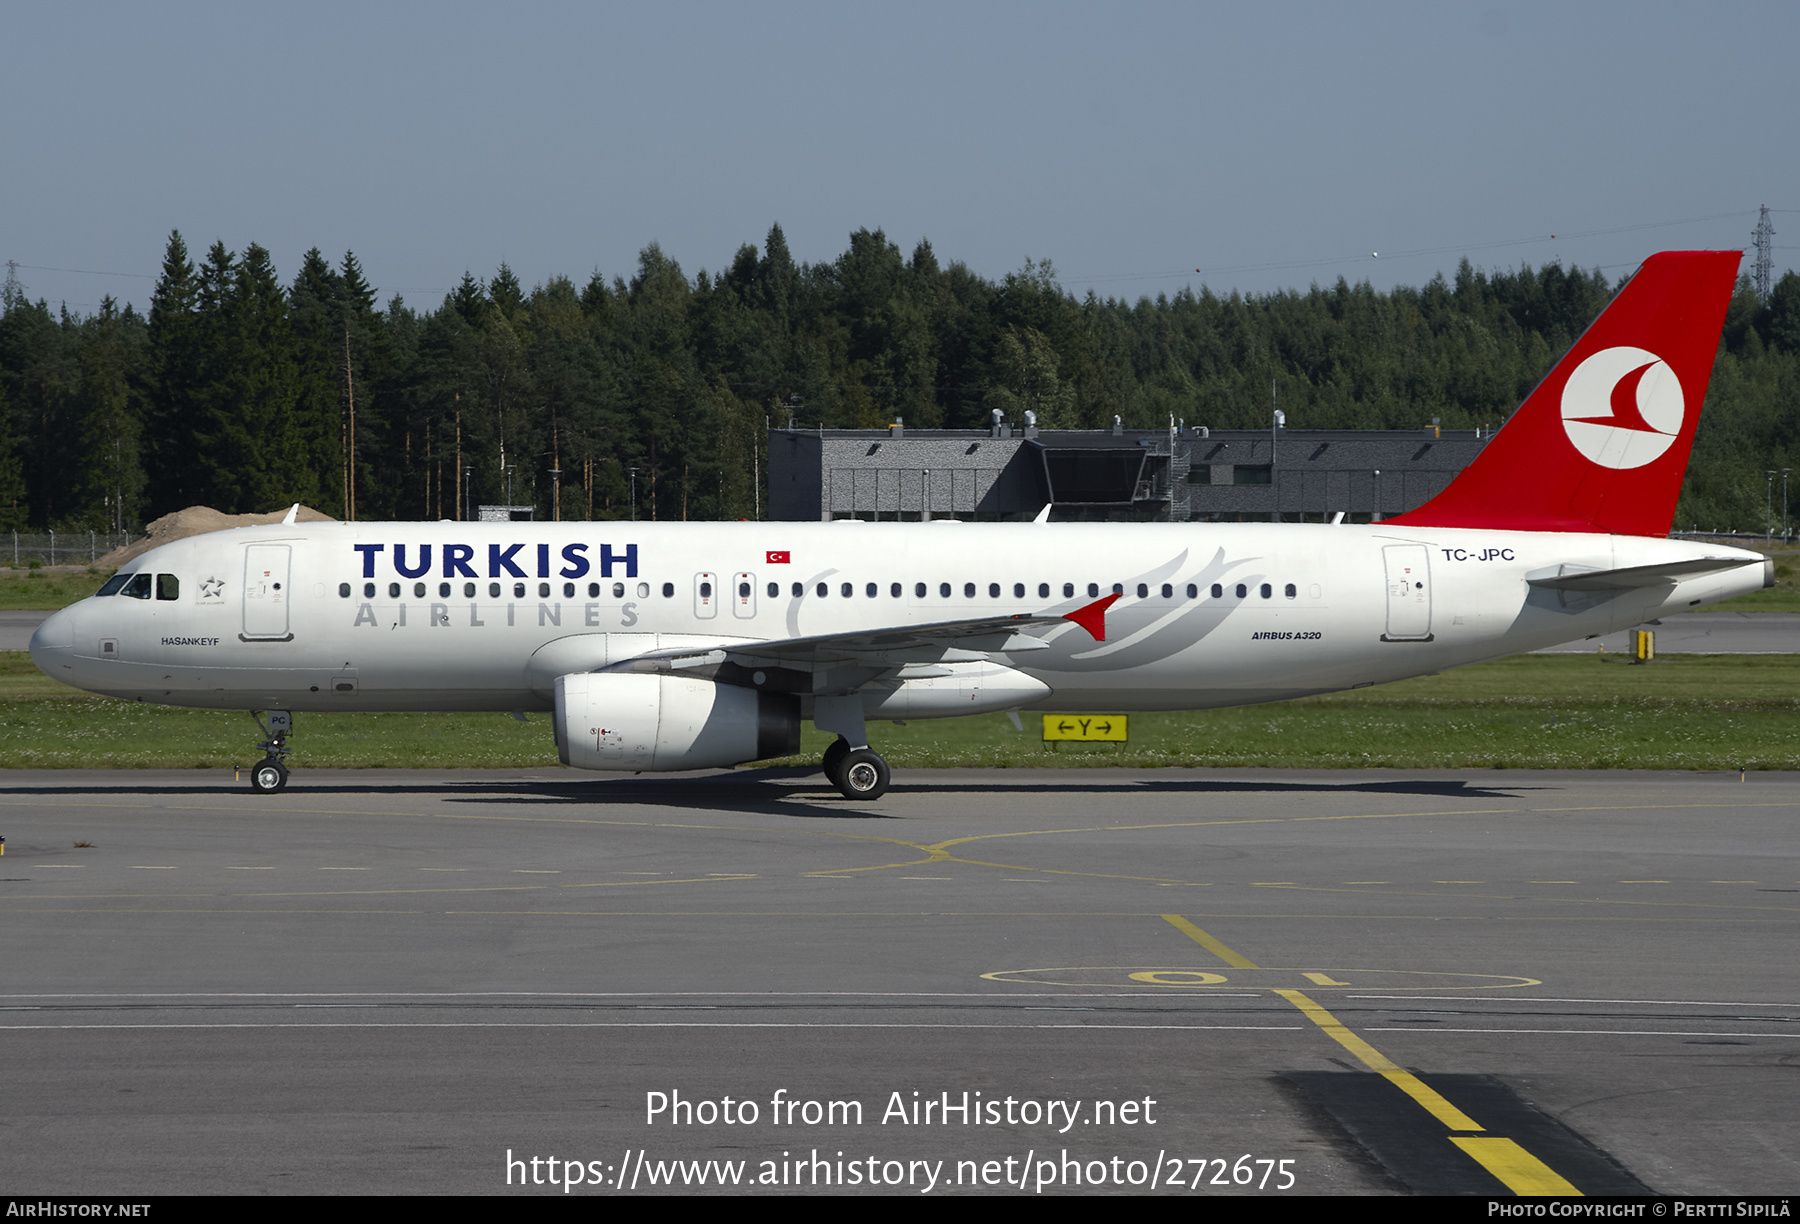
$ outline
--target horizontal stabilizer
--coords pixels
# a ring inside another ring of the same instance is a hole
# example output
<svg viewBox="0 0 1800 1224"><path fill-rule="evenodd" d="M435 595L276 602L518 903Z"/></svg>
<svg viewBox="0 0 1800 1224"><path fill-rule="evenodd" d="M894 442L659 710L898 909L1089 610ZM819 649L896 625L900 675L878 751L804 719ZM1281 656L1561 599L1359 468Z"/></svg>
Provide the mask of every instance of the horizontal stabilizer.
<svg viewBox="0 0 1800 1224"><path fill-rule="evenodd" d="M1697 574L1735 569L1755 562L1733 557L1705 557L1638 566L1605 570L1568 563L1527 575L1527 583L1540 588L1580 591L1617 590L1651 587L1670 583Z"/></svg>

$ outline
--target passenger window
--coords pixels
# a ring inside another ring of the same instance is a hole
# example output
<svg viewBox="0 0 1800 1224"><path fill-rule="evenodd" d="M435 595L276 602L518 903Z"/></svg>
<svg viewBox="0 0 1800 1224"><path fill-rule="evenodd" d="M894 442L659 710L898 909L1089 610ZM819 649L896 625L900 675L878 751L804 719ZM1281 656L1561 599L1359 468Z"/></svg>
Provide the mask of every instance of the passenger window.
<svg viewBox="0 0 1800 1224"><path fill-rule="evenodd" d="M940 584L940 597L948 599L951 595L951 585L946 582Z"/></svg>
<svg viewBox="0 0 1800 1224"><path fill-rule="evenodd" d="M1088 597L1093 598L1097 597L1099 593L1099 588L1097 583L1089 583L1087 590Z"/></svg>
<svg viewBox="0 0 1800 1224"><path fill-rule="evenodd" d="M767 595L771 598L776 598L779 594L779 584L775 582L769 582L767 585Z"/></svg>
<svg viewBox="0 0 1800 1224"><path fill-rule="evenodd" d="M477 588L475 582L466 582L464 585L464 598L475 598Z"/></svg>
<svg viewBox="0 0 1800 1224"><path fill-rule="evenodd" d="M920 582L915 584L915 597L920 598L924 598L926 594L926 584Z"/></svg>
<svg viewBox="0 0 1800 1224"><path fill-rule="evenodd" d="M1290 583L1285 586L1284 591L1285 597L1289 599L1294 599L1297 595L1297 588L1295 584Z"/></svg>
<svg viewBox="0 0 1800 1224"><path fill-rule="evenodd" d="M418 598L425 598L427 591L426 585L423 581L414 583L414 595Z"/></svg>
<svg viewBox="0 0 1800 1224"><path fill-rule="evenodd" d="M621 582L614 582L612 589L612 594L613 598L623 599L625 593L625 585Z"/></svg>
<svg viewBox="0 0 1800 1224"><path fill-rule="evenodd" d="M341 598L349 598L351 594L351 584L347 582L339 583L339 594Z"/></svg>
<svg viewBox="0 0 1800 1224"><path fill-rule="evenodd" d="M587 590L588 598L594 599L599 597L601 589L599 583L595 582L589 582ZM494 593L498 595L498 589L496 585Z"/></svg>
<svg viewBox="0 0 1800 1224"><path fill-rule="evenodd" d="M1187 598L1192 599L1196 598L1198 594L1198 589L1196 584L1189 583L1186 588L1186 594Z"/></svg>
<svg viewBox="0 0 1800 1224"><path fill-rule="evenodd" d="M514 598L524 598L526 594L526 588L525 583L521 582L514 583Z"/></svg>
<svg viewBox="0 0 1800 1224"><path fill-rule="evenodd" d="M829 588L827 583L821 582L816 585L816 594L822 598L828 595Z"/></svg>
<svg viewBox="0 0 1800 1224"><path fill-rule="evenodd" d="M538 594L539 598L547 598L550 594L550 584L547 582L540 582L538 586Z"/></svg>
<svg viewBox="0 0 1800 1224"><path fill-rule="evenodd" d="M902 585L897 582L891 584L890 591L891 597L899 599L902 595Z"/></svg>
<svg viewBox="0 0 1800 1224"><path fill-rule="evenodd" d="M1212 598L1217 599L1223 597L1223 589L1221 584L1212 584L1210 593Z"/></svg>
<svg viewBox="0 0 1800 1224"><path fill-rule="evenodd" d="M442 598L448 598L451 594L451 584L448 582L441 582L439 585L439 596Z"/></svg>
<svg viewBox="0 0 1800 1224"><path fill-rule="evenodd" d="M1264 582L1260 587L1259 593L1261 598L1268 599L1272 596L1272 585Z"/></svg>
<svg viewBox="0 0 1800 1224"><path fill-rule="evenodd" d="M133 575L128 574L116 574L107 580L96 594L96 597L103 596L111 596L117 594Z"/></svg>
<svg viewBox="0 0 1800 1224"><path fill-rule="evenodd" d="M147 600L151 597L152 577L150 573L144 572L132 575L128 583L123 587L121 594L133 598Z"/></svg>
<svg viewBox="0 0 1800 1224"><path fill-rule="evenodd" d="M752 587L750 582L745 581L739 583L738 592L739 599L747 600L751 597Z"/></svg>
<svg viewBox="0 0 1800 1224"><path fill-rule="evenodd" d="M502 585L496 581L489 584L489 594L490 598L500 598L502 591Z"/></svg>
<svg viewBox="0 0 1800 1224"><path fill-rule="evenodd" d="M840 585L840 593L842 597L848 598L853 595L853 583L845 582Z"/></svg>
<svg viewBox="0 0 1800 1224"><path fill-rule="evenodd" d="M573 598L576 593L576 587L574 582L565 582L563 588L564 598Z"/></svg>
<svg viewBox="0 0 1800 1224"><path fill-rule="evenodd" d="M156 579L156 598L160 601L175 601L179 599L179 581L177 576L172 574L157 574Z"/></svg>
<svg viewBox="0 0 1800 1224"><path fill-rule="evenodd" d="M1173 598L1173 588L1171 584L1163 584L1161 588L1161 596L1165 599Z"/></svg>
<svg viewBox="0 0 1800 1224"><path fill-rule="evenodd" d="M964 585L964 595L965 599L973 599L976 595L976 584L971 582Z"/></svg>
<svg viewBox="0 0 1800 1224"><path fill-rule="evenodd" d="M803 584L795 581L792 585L792 595L799 598L803 593Z"/></svg>
<svg viewBox="0 0 1800 1224"><path fill-rule="evenodd" d="M375 597L377 592L376 584L372 582L368 582L364 584L363 593L364 597L371 599Z"/></svg>
<svg viewBox="0 0 1800 1224"><path fill-rule="evenodd" d="M388 586L388 594L389 598L399 598L401 594L401 585L397 582L390 582Z"/></svg>
<svg viewBox="0 0 1800 1224"><path fill-rule="evenodd" d="M873 583L866 584L865 592L867 597L874 598L878 596L878 585Z"/></svg>
<svg viewBox="0 0 1800 1224"><path fill-rule="evenodd" d="M1236 585L1235 590L1236 597L1240 599L1245 598L1247 594L1247 589L1246 585L1241 583Z"/></svg>
<svg viewBox="0 0 1800 1224"><path fill-rule="evenodd" d="M673 582L665 582L662 587L662 593L665 598L672 598L675 593L675 588Z"/></svg>
<svg viewBox="0 0 1800 1224"><path fill-rule="evenodd" d="M1000 583L989 583L989 594L990 598L999 598L1001 593Z"/></svg>
<svg viewBox="0 0 1800 1224"><path fill-rule="evenodd" d="M1137 597L1141 599L1148 597L1148 585L1141 583L1137 585ZM1165 595L1167 592L1167 588L1165 588Z"/></svg>
<svg viewBox="0 0 1800 1224"><path fill-rule="evenodd" d="M1050 594L1050 587L1048 583L1039 583L1038 594L1040 598L1049 598Z"/></svg>
<svg viewBox="0 0 1800 1224"><path fill-rule="evenodd" d="M1124 591L1123 584L1115 583L1112 587L1112 593L1115 595L1123 595Z"/></svg>
<svg viewBox="0 0 1800 1224"><path fill-rule="evenodd" d="M650 593L650 585L646 582L640 582L637 586L637 595L640 599L649 597ZM522 588L523 584L520 584L522 594Z"/></svg>
<svg viewBox="0 0 1800 1224"><path fill-rule="evenodd" d="M1075 595L1074 583L1065 583L1063 587L1063 597L1070 598Z"/></svg>

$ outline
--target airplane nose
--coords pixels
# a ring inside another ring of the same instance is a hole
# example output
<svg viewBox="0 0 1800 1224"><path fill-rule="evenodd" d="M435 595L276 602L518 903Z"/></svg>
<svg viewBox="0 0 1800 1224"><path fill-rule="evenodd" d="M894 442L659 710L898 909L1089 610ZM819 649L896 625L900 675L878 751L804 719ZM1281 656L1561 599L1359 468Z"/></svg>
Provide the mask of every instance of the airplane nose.
<svg viewBox="0 0 1800 1224"><path fill-rule="evenodd" d="M74 644L75 620L72 609L64 609L53 614L36 628L30 640L28 649L34 663L42 670L49 672L58 661L72 652Z"/></svg>

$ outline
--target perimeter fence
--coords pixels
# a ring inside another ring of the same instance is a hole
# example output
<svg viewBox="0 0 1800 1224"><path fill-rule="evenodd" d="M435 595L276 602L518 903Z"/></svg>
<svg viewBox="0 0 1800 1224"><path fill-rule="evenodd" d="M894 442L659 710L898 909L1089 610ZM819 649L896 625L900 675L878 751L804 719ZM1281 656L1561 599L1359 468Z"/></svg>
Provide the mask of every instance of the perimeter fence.
<svg viewBox="0 0 1800 1224"><path fill-rule="evenodd" d="M0 555L0 565L9 564L15 568L29 568L33 562L45 566L92 565L102 556L133 541L130 532L89 532L10 533L10 551ZM0 536L0 548L4 548L7 542L5 536Z"/></svg>

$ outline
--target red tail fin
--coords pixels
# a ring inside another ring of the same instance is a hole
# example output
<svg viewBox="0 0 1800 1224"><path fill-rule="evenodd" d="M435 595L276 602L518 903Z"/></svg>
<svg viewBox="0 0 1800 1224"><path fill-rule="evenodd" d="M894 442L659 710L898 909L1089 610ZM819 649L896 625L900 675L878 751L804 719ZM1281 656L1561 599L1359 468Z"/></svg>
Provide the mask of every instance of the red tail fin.
<svg viewBox="0 0 1800 1224"><path fill-rule="evenodd" d="M1388 521L1414 526L1609 533L1663 537L1670 529L1741 252L1665 252L1650 257L1475 460L1442 493L1413 512Z"/></svg>

